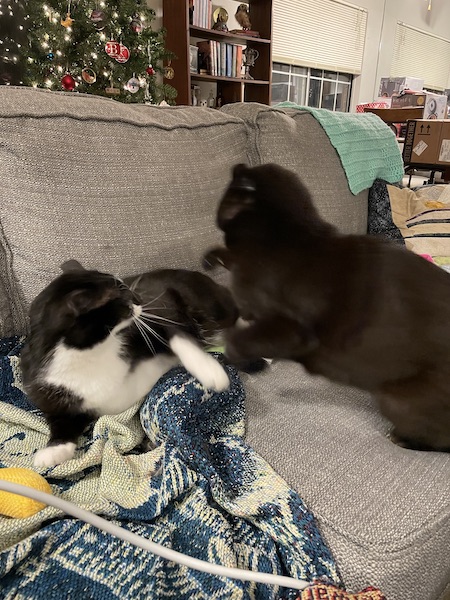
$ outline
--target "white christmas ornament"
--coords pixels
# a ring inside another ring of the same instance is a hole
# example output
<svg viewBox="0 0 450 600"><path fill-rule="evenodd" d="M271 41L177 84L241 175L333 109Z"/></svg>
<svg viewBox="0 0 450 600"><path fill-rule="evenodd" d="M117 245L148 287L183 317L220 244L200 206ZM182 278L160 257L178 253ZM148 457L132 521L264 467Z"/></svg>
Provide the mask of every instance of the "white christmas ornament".
<svg viewBox="0 0 450 600"><path fill-rule="evenodd" d="M125 86L126 90L133 94L138 92L140 88L140 84L139 80L135 77L133 75L133 77L129 79Z"/></svg>

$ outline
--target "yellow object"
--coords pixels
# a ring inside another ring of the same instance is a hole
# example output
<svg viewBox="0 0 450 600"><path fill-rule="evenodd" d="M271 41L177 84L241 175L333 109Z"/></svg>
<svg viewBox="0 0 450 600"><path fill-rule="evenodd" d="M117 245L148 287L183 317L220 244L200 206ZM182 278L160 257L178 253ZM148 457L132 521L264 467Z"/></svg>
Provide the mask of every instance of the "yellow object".
<svg viewBox="0 0 450 600"><path fill-rule="evenodd" d="M26 518L31 516L43 509L46 505L33 499L0 490L0 515L16 518ZM29 469L23 468L0 468L0 480L8 481L30 487L43 492L52 494L52 489L46 480L39 474Z"/></svg>
<svg viewBox="0 0 450 600"><path fill-rule="evenodd" d="M425 201L424 203L427 208L437 209L444 208L448 208L448 206L442 202L434 200L428 200L430 201Z"/></svg>

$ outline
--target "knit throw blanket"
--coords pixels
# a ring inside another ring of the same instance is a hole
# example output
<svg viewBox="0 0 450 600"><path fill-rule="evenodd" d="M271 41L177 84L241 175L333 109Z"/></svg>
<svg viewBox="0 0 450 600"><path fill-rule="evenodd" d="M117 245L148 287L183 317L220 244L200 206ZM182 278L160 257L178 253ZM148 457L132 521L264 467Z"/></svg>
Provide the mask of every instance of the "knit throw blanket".
<svg viewBox="0 0 450 600"><path fill-rule="evenodd" d="M286 575L310 581L317 579L339 585L340 579L335 563L318 530L314 518L300 498L244 441L244 391L236 370L226 366L232 386L224 393L207 392L182 368L175 368L161 378L140 407L136 406L119 415L102 417L80 438L74 459L58 466L40 471L52 487L53 494L109 519L133 532L193 557L228 566ZM144 600L149 599L243 599L296 598L298 591L212 576L172 563L102 532L51 507L46 508L25 520L0 517L0 597L45 600L52 598ZM20 342L17 338L0 341L0 466L32 468L32 454L48 442L48 429L40 412L30 404L23 393L20 372Z"/></svg>
<svg viewBox="0 0 450 600"><path fill-rule="evenodd" d="M372 113L343 113L297 105L291 102L284 102L276 105L277 108L293 108L311 113L320 124L326 133L339 156L344 170L346 174L350 190L355 195L365 189L369 189L376 179L382 179L390 183L396 183L402 180L404 173L402 157L394 133L379 117Z"/></svg>

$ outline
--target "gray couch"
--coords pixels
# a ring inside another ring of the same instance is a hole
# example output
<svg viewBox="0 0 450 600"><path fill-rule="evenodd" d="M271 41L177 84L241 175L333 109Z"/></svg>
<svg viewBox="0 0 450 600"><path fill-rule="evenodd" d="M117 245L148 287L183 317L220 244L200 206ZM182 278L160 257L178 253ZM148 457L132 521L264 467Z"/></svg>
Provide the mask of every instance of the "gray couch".
<svg viewBox="0 0 450 600"><path fill-rule="evenodd" d="M230 177L231 167L238 162L276 162L297 172L311 191L321 213L346 233L367 231L367 190L354 197L350 192L338 156L317 121L309 113L276 110L256 104L227 105L220 111L198 108L124 105L103 98L22 88L1 87L0 92L0 334L4 336L27 332L26 310L31 299L59 273L59 264L72 257L86 265L123 276L162 266L198 268L201 252L222 239L214 225L216 205ZM297 364L277 363L266 373L243 377L247 393L248 441L300 494L317 517L323 534L339 564L347 590L357 591L369 585L379 586L390 600L439 600L450 592L450 455L409 451L395 446L387 439L389 425L378 413L367 394L310 377Z"/></svg>

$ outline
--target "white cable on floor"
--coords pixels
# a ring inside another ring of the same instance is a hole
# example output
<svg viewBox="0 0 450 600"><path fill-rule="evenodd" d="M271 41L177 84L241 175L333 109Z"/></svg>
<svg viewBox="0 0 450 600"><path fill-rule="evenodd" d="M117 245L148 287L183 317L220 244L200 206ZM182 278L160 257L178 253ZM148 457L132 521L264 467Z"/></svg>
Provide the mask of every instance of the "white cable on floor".
<svg viewBox="0 0 450 600"><path fill-rule="evenodd" d="M281 576L267 573L255 572L237 568L226 567L197 559L165 547L142 537L114 524L107 520L70 502L44 492L22 485L6 481L0 480L0 490L28 497L59 509L64 512L134 545L171 561L199 571L219 576L245 581L249 581L301 590L306 588L312 583L285 576Z"/></svg>

